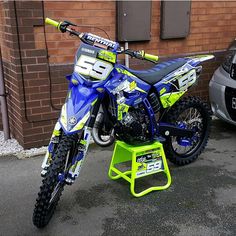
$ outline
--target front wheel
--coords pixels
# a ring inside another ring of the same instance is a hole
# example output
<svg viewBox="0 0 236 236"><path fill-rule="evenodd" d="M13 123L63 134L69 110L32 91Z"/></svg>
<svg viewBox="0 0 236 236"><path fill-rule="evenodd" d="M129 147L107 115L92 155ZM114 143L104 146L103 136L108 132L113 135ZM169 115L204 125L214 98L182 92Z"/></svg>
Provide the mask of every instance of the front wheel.
<svg viewBox="0 0 236 236"><path fill-rule="evenodd" d="M65 176L67 170L68 162L69 157L74 145L73 145L77 140L77 136L73 135L69 136L63 135L54 154L52 158L52 162L48 169L47 173L42 182L36 203L33 215L33 223L36 227L41 228L46 226L49 222L54 212L63 190L64 189L65 181L63 178L63 174Z"/></svg>
<svg viewBox="0 0 236 236"><path fill-rule="evenodd" d="M209 138L211 121L211 112L209 107L207 103L203 102L200 98L196 97L186 97L181 100L173 106L167 114L166 122L172 123L182 128L192 129L195 133L193 137L189 138L179 137L168 137L165 144L165 151L168 159L173 163L179 165L185 165L190 163L197 159L206 146Z"/></svg>

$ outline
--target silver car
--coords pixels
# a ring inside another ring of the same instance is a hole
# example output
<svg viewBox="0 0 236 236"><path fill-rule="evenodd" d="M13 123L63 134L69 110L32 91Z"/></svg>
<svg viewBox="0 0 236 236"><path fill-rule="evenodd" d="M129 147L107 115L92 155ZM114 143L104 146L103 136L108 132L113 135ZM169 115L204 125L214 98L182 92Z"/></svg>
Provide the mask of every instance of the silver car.
<svg viewBox="0 0 236 236"><path fill-rule="evenodd" d="M223 63L214 73L212 78L209 84L209 93L212 111L217 117L235 125L236 125L236 38L228 49L227 54Z"/></svg>

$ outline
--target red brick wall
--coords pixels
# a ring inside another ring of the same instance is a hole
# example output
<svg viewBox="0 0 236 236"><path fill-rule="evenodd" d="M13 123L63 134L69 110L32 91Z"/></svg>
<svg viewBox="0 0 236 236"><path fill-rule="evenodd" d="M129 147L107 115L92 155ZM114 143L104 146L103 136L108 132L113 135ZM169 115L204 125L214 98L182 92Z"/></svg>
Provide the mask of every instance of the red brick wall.
<svg viewBox="0 0 236 236"><path fill-rule="evenodd" d="M130 47L137 49L144 49L151 53L163 56L172 56L178 54L186 54L200 52L221 50L225 50L228 45L235 37L236 19L236 2L221 2L191 1L190 35L185 39L160 40L160 1L152 1L152 11L151 42L130 43ZM51 18L59 20L67 19L79 25L84 25L99 26L107 31L111 38L115 40L116 2L74 2L68 1L66 2L45 2L45 15ZM79 44L78 40L62 34L52 27L47 25L47 39L51 63L73 63L73 54ZM102 32L89 28L80 27L80 31L90 31L105 36Z"/></svg>
<svg viewBox="0 0 236 236"><path fill-rule="evenodd" d="M11 132L18 140L23 139L21 121L21 110L19 90L18 75L19 71L15 63L17 56L16 52L14 51L15 43L15 27L12 20L13 12L11 9L13 5L13 2L1 2L1 19L0 24L1 36L0 41L1 39L1 47L3 63L3 67L6 86L8 93L10 94L7 99L8 105L8 109L11 127Z"/></svg>
<svg viewBox="0 0 236 236"><path fill-rule="evenodd" d="M16 1L20 38L20 45L23 66L20 66L19 48L14 7L14 2L0 2L4 15L0 18L1 46L4 50L3 57L7 91L10 93L8 100L11 132L25 148L47 144L54 124L59 112L54 108L59 108L64 101L67 85L64 76L72 72L74 55L79 43L78 39L73 38L59 32L51 26L46 26L46 32L44 36L43 19L43 8L46 16L57 20L67 19L80 25L88 25L84 27L79 27L80 31L91 32L106 37L102 31L87 26L98 26L107 31L111 38L115 40L116 22L116 5L115 1L109 2L45 1L43 6L41 1ZM215 68L221 63L223 52L235 36L236 2L207 2L191 1L191 21L190 34L186 39L170 40L160 40L160 2L152 1L152 23L151 30L152 38L150 42L129 43L132 49L144 49L148 52L165 57L169 57L200 52L213 52L216 56L216 60L205 64L204 74L197 87L191 93L207 98L208 94L208 82ZM148 65L139 61L131 60L131 66L139 68ZM47 40L50 66L46 54L45 36ZM52 92L50 97L50 83ZM51 81L49 77L49 70L51 75ZM23 70L23 79L21 74Z"/></svg>
<svg viewBox="0 0 236 236"><path fill-rule="evenodd" d="M139 42L129 43L129 47L135 49L143 49L151 53L156 54L162 57L172 57L178 55L192 54L206 52L218 52L226 49L228 45L235 37L236 7L236 2L218 2L192 1L191 5L190 32L189 37L182 39L160 40L160 1L153 1L152 4L151 42ZM56 20L62 20L67 19L79 25L84 25L99 26L106 30L112 39L115 40L116 18L116 2L72 2L45 2L45 15ZM79 44L78 40L59 32L51 26L47 26L46 33L50 57L50 63L64 64L73 63L74 54ZM215 61L210 63L205 63L204 72L199 83L198 87L192 90L192 94L201 96L206 99L208 98L208 93L207 89L209 80L215 69L220 65L222 58L222 54L217 53ZM146 66L151 66L144 62L143 67L141 61L131 60L131 67L136 68L143 68ZM83 31L87 31L104 36L103 32L87 27L80 27L79 30ZM59 92L64 96L63 93Z"/></svg>
<svg viewBox="0 0 236 236"><path fill-rule="evenodd" d="M2 31L3 24L2 26L4 16L3 7L3 2L0 2L0 45L2 45L3 29ZM3 128L2 125L2 121L1 106L1 102L0 105L0 132Z"/></svg>
<svg viewBox="0 0 236 236"><path fill-rule="evenodd" d="M1 109L1 105L0 108L0 131L2 131L3 130L2 121Z"/></svg>
<svg viewBox="0 0 236 236"><path fill-rule="evenodd" d="M16 5L18 22L19 37L20 43L18 42L14 1L3 2L4 14L4 18L1 23L4 34L1 45L2 49L6 48L3 53L4 74L6 83L6 89L9 94L8 99L7 97L10 121L10 127L12 135L25 147L39 146L43 145L50 136L52 126L58 114L58 112L53 111L49 103L48 68L45 48L38 48L38 46L35 42L35 32L38 27L42 27L43 23L42 14L42 3L39 1L35 2L16 1ZM20 66L20 54L22 60L22 67ZM19 45L21 50L21 55L19 52Z"/></svg>
<svg viewBox="0 0 236 236"><path fill-rule="evenodd" d="M45 7L45 16L60 21L62 21L66 19L75 23L79 25L84 25L101 27L104 31L105 29L109 35L113 39L115 39L115 35L116 3L115 1L111 2L106 1L96 2L86 2L73 1L53 2L47 1L44 3ZM72 63L74 58L74 54L80 43L80 41L65 34L62 34L54 28L50 26L46 27L48 45L51 63ZM106 36L103 32L93 28L89 27L80 27L79 30L83 32L91 32L106 37Z"/></svg>
<svg viewBox="0 0 236 236"><path fill-rule="evenodd" d="M143 49L151 53L156 54L164 58L179 55L207 52L218 52L226 49L228 45L235 37L236 2L218 2L192 1L191 5L190 32L189 36L185 39L160 40L160 1L152 1L152 18L151 33L152 37L150 42L141 42L129 43L130 48L137 49ZM69 19L79 25L83 25L100 26L107 31L111 38L115 40L116 2L95 2L91 3L85 2L45 2L45 15L51 18L59 20ZM50 57L50 62L64 64L73 63L74 54L79 44L78 40L72 38L67 35L59 33L57 30L50 26L47 26L46 34ZM208 98L208 92L206 88L214 70L219 66L222 60L222 53L217 53L216 58L213 63L205 63L204 72L197 88L192 89L192 94L199 95L206 99ZM147 62L141 65L140 61L131 61L131 67L139 68L147 66ZM90 28L86 28L80 27L79 30L92 32L104 36L103 32ZM101 7L102 11L97 10Z"/></svg>

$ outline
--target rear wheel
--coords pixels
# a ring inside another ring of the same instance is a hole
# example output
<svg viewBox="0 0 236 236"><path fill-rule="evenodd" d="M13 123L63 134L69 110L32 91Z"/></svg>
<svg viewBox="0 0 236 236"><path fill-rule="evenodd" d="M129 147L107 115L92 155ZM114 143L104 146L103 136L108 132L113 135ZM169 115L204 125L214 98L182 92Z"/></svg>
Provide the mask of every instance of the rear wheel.
<svg viewBox="0 0 236 236"><path fill-rule="evenodd" d="M33 215L33 223L36 227L41 228L46 226L49 222L53 214L60 199L60 197L64 188L65 182L65 175L66 175L69 157L74 145L73 145L77 140L77 135L73 135L69 136L63 135L52 159L53 159L51 164L42 182L36 203Z"/></svg>
<svg viewBox="0 0 236 236"><path fill-rule="evenodd" d="M195 131L194 137L189 138L181 137L168 137L165 144L165 151L168 159L172 162L178 165L185 165L190 163L197 159L206 146L209 138L210 129L211 121L211 112L209 107L207 103L203 102L200 98L196 97L188 97L184 98L174 105L167 114L166 122L172 123L182 128L190 129Z"/></svg>

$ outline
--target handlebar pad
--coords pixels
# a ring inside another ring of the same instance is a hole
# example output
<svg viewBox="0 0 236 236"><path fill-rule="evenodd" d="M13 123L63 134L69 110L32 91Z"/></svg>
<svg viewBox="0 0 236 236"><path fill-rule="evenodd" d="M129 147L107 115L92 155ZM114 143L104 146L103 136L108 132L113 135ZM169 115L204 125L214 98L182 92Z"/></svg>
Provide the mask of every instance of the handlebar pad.
<svg viewBox="0 0 236 236"><path fill-rule="evenodd" d="M140 52L144 60L145 59L151 61L155 63L159 60L159 57L155 55L145 53L145 51L143 50L141 51Z"/></svg>
<svg viewBox="0 0 236 236"><path fill-rule="evenodd" d="M150 61L157 62L158 62L159 58L158 56L153 55L145 53L144 58Z"/></svg>
<svg viewBox="0 0 236 236"><path fill-rule="evenodd" d="M59 28L60 24L60 22L55 21L49 18L46 18L45 21L46 24L49 24L55 26L57 28Z"/></svg>

